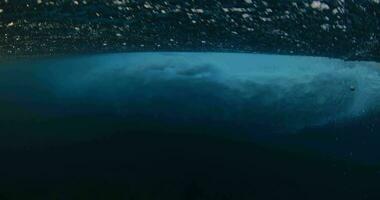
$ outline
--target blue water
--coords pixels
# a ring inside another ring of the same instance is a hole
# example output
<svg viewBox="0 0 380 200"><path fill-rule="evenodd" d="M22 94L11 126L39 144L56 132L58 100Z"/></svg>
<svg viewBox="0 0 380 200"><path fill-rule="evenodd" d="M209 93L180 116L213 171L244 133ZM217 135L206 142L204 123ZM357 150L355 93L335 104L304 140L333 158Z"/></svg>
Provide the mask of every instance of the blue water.
<svg viewBox="0 0 380 200"><path fill-rule="evenodd" d="M153 199L162 196L172 199L218 199L222 198L239 199L266 198L273 199L280 198L281 194L298 199L319 199L327 197L366 198L377 197L376 185L380 155L377 150L380 143L378 119L379 114L380 64L373 62L349 62L330 58L255 54L209 53L133 53L98 55L23 62L0 65L0 144L4 162L1 185L5 188L0 194L6 197L32 196L39 199L56 197L69 199L83 195L120 195L120 198ZM32 191L25 190L25 184L39 182ZM336 187L336 192L329 192L330 187Z"/></svg>
<svg viewBox="0 0 380 200"><path fill-rule="evenodd" d="M134 115L144 115L148 118L193 123L204 121L224 121L228 123L240 123L241 128L245 128L253 134L280 134L295 133L304 128L326 125L332 123L343 122L362 117L379 111L380 105L377 100L380 87L379 64L370 62L347 62L334 59L311 57L246 54L208 53L133 53L128 54L102 55L49 61L8 67L3 65L1 75L3 93L2 98L6 107L13 106L32 115L51 117L105 113L123 118ZM14 113L16 118L21 118Z"/></svg>

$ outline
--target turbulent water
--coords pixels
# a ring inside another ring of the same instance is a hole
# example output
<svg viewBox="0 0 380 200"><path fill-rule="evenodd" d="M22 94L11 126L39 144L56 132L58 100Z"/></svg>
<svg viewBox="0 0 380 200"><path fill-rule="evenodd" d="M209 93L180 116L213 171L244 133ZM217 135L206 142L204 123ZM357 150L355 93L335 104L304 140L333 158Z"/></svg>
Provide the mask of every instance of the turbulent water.
<svg viewBox="0 0 380 200"><path fill-rule="evenodd" d="M58 61L48 61L8 68L3 65L1 75L3 94L1 98L3 107L16 106L21 110L28 110L31 115L54 116L86 115L90 113L103 113L127 119L139 117L143 117L175 123L217 123L222 122L235 125L251 134L294 133L304 128L345 121L364 116L369 113L379 112L380 106L378 102L380 86L379 64L370 62L347 62L340 60L315 57L287 56L252 54L206 53L134 53L128 54L103 55L66 59ZM2 112L2 118L9 118L12 114ZM21 118L16 114L14 118Z"/></svg>
<svg viewBox="0 0 380 200"><path fill-rule="evenodd" d="M380 2L376 0L271 0L260 1L252 0L211 0L207 1L197 0L186 1L164 0L115 0L111 1L97 0L88 1L84 0L57 0L53 1L41 0L2 0L0 4L0 56L3 60L9 57L93 53L104 53L146 51L203 51L252 52L323 56L354 60L380 60L380 34L379 22Z"/></svg>
<svg viewBox="0 0 380 200"><path fill-rule="evenodd" d="M380 64L373 62L349 62L337 59L315 57L228 53L127 53L60 58L19 62L0 65L0 153L2 160L0 176L0 195L6 199L19 199L29 197L36 199L66 198L83 199L95 198L106 199L158 199L163 196L169 199L217 199L221 198L244 199L275 199L286 197L299 199L352 198L377 198L379 153L376 149L380 146L379 119ZM329 188L335 188L333 193Z"/></svg>
<svg viewBox="0 0 380 200"><path fill-rule="evenodd" d="M380 0L182 0L0 0L0 200L18 199L45 200L55 199L156 200L291 200L351 199L380 200L380 18Z"/></svg>
<svg viewBox="0 0 380 200"><path fill-rule="evenodd" d="M251 54L213 53L132 53L128 54L114 54L41 61L1 67L1 83L2 87L1 106L4 110L0 115L2 122L17 121L28 124L37 120L44 120L60 118L108 116L126 122L145 121L168 124L174 126L182 125L193 126L227 127L236 129L236 135L261 136L295 134L309 128L316 128L336 124L350 123L361 118L378 113L380 108L378 101L380 88L379 64L371 62L348 62L340 60L316 57L288 56Z"/></svg>

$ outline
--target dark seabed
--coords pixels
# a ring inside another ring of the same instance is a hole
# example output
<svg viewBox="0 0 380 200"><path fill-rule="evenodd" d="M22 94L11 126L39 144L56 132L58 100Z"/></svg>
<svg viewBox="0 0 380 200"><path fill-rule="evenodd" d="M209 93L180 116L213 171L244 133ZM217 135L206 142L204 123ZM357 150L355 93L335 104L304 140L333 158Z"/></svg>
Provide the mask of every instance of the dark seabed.
<svg viewBox="0 0 380 200"><path fill-rule="evenodd" d="M76 57L4 64L0 68L0 159L0 199L207 199L380 199L380 193L380 112L379 93L380 87L379 64L372 62L348 62L336 59L312 57L246 54L210 53L134 53Z"/></svg>

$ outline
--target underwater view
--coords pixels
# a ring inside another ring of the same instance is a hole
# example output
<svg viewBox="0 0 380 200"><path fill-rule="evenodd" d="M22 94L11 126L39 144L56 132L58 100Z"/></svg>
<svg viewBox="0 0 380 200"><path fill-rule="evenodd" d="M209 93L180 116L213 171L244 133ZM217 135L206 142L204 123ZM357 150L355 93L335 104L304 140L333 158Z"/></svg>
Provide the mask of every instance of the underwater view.
<svg viewBox="0 0 380 200"><path fill-rule="evenodd" d="M47 200L94 200L307 200L336 199L380 200L380 0L257 0L0 0L0 200L26 199Z"/></svg>

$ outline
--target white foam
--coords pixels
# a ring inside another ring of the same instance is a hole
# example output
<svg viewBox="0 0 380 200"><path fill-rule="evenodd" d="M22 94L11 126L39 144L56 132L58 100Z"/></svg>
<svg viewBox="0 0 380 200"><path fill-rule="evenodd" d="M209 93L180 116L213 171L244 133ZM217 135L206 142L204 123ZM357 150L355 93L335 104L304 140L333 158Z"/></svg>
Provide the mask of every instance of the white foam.
<svg viewBox="0 0 380 200"><path fill-rule="evenodd" d="M157 86L168 81L172 84L185 81L188 85L201 81L221 85L223 89L216 87L214 93L219 93L229 107L224 108L232 120L241 116L244 110L250 113L247 117L257 114L254 118L259 118L268 123L277 123L286 128L298 129L310 126L321 125L335 121L350 119L364 115L368 112L375 112L380 111L379 95L380 89L380 64L372 62L347 62L342 60L316 57L226 53L128 53L126 54L114 54L94 56L67 60L62 62L62 66L42 66L40 74L44 74L45 81L58 97L77 99L91 97L90 101L101 101L126 104L123 108L128 109L128 99L135 95L139 95L155 91L149 98L160 99L160 94L172 96L175 100L178 91L171 89L171 85ZM203 97L189 97L186 103L191 103L191 98L208 98L206 93ZM204 87L213 87L205 83ZM259 123L253 119L252 124ZM235 96L230 96L232 90ZM198 90L196 88L186 90Z"/></svg>

